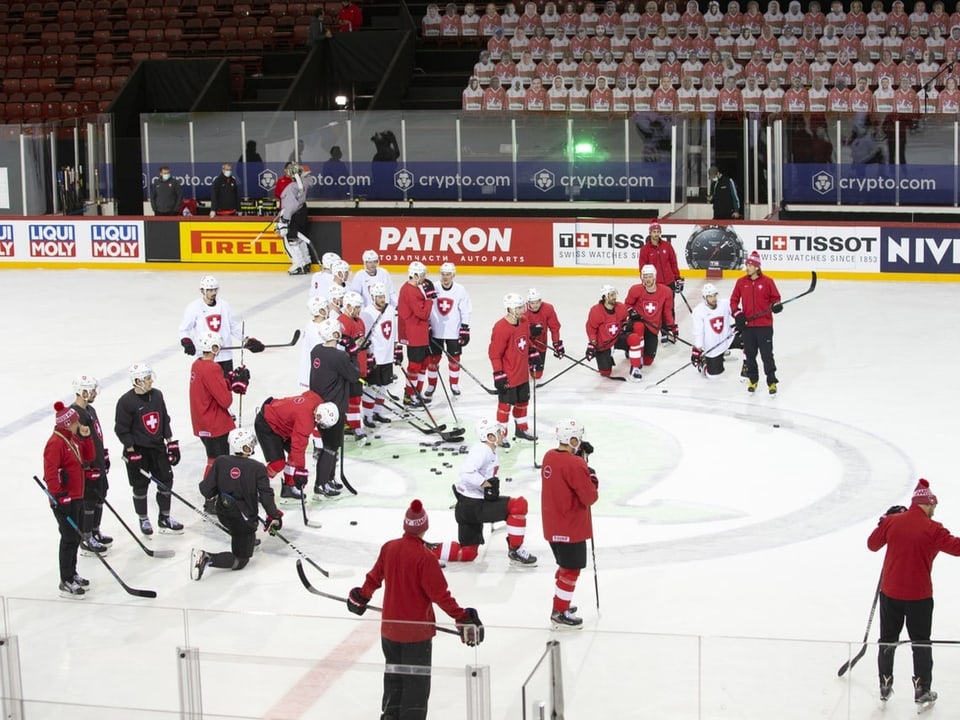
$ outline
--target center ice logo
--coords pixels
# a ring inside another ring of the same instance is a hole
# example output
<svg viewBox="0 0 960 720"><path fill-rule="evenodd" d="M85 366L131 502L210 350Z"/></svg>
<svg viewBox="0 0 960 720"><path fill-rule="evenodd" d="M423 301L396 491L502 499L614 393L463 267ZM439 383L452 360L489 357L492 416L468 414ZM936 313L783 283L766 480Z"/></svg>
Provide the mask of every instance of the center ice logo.
<svg viewBox="0 0 960 720"><path fill-rule="evenodd" d="M413 173L405 169L401 169L394 173L394 186L401 191L407 191L413 187L415 179Z"/></svg>
<svg viewBox="0 0 960 720"><path fill-rule="evenodd" d="M540 169L534 176L534 184L541 192L547 192L555 187L556 181L554 173L546 169Z"/></svg>
<svg viewBox="0 0 960 720"><path fill-rule="evenodd" d="M813 176L812 181L812 188L819 194L824 195L830 192L834 189L834 178L831 173L824 171L820 171Z"/></svg>

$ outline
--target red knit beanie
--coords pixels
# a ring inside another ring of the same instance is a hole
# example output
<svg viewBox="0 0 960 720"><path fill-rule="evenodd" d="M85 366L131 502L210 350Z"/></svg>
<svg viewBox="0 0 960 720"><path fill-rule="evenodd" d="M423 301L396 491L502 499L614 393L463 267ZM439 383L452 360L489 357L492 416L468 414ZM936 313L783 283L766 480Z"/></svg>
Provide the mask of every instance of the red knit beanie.
<svg viewBox="0 0 960 720"><path fill-rule="evenodd" d="M746 262L748 264L753 265L759 268L761 267L761 258L758 252L755 250L750 253Z"/></svg>
<svg viewBox="0 0 960 720"><path fill-rule="evenodd" d="M428 516L420 500L415 498L411 503L405 515L403 524L405 533L419 535L427 531L429 524Z"/></svg>
<svg viewBox="0 0 960 720"><path fill-rule="evenodd" d="M63 402L57 401L54 406L56 414L55 427L59 430L69 431L72 424L79 421L79 414L74 408L65 405Z"/></svg>
<svg viewBox="0 0 960 720"><path fill-rule="evenodd" d="M918 482L918 484L913 493L911 505L935 505L939 502L936 497L931 491L927 480L921 478Z"/></svg>

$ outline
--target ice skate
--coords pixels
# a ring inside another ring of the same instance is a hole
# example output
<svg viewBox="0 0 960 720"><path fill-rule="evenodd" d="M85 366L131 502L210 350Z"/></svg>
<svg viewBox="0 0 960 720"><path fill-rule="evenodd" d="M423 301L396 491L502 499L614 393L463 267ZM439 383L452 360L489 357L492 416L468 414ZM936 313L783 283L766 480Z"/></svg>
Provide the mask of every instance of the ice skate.
<svg viewBox="0 0 960 720"><path fill-rule="evenodd" d="M374 413L372 417L375 422L383 424L389 424L392 422L391 419L384 416L378 413Z"/></svg>
<svg viewBox="0 0 960 720"><path fill-rule="evenodd" d="M525 567L535 567L537 564L537 558L529 553L524 546L508 550L508 557L511 563L511 565Z"/></svg>
<svg viewBox="0 0 960 720"><path fill-rule="evenodd" d="M748 382L747 391L750 393L755 393L756 389L757 389L758 383L754 381L750 381Z"/></svg>
<svg viewBox="0 0 960 720"><path fill-rule="evenodd" d="M61 581L59 585L59 590L61 597L72 599L82 599L86 593L85 589L74 579L67 581Z"/></svg>
<svg viewBox="0 0 960 720"><path fill-rule="evenodd" d="M514 438L517 439L532 441L537 439L534 434L530 433L528 429L522 428L518 425L515 428Z"/></svg>
<svg viewBox="0 0 960 720"><path fill-rule="evenodd" d="M99 528L96 528L92 533L93 537L101 544L107 546L111 545L113 542L113 538L107 535L103 534Z"/></svg>
<svg viewBox="0 0 960 720"><path fill-rule="evenodd" d="M299 503L303 495L302 490L294 485L290 485L284 484L281 488L280 499L281 497L281 504L288 504Z"/></svg>
<svg viewBox="0 0 960 720"><path fill-rule="evenodd" d="M364 427L371 429L375 429L376 425L373 417L363 416L363 423Z"/></svg>
<svg viewBox="0 0 960 720"><path fill-rule="evenodd" d="M777 393L777 382L773 382L768 384L768 391L770 395L776 395Z"/></svg>
<svg viewBox="0 0 960 720"><path fill-rule="evenodd" d="M183 525L168 514L166 515L161 515L158 520L158 527L161 533L170 534L182 534L184 529Z"/></svg>
<svg viewBox="0 0 960 720"><path fill-rule="evenodd" d="M107 546L101 543L90 533L85 536L80 545L81 553L85 556L91 556L99 554L106 554L108 549Z"/></svg>
<svg viewBox="0 0 960 720"><path fill-rule="evenodd" d="M582 629L583 619L577 616L573 613L572 608L562 612L554 611L551 615L551 622L553 629L559 630Z"/></svg>
<svg viewBox="0 0 960 720"><path fill-rule="evenodd" d="M920 714L930 709L934 704L938 697L938 693L934 692L927 686L922 685L920 678L914 676L913 680L915 689L915 701L917 708L917 713Z"/></svg>
<svg viewBox="0 0 960 720"><path fill-rule="evenodd" d="M457 384L451 384L450 389L451 392L453 396L457 397L461 395L461 391L459 385Z"/></svg>
<svg viewBox="0 0 960 720"><path fill-rule="evenodd" d="M144 517L139 518L140 530L143 535L148 536L152 536L154 532L152 525L149 518Z"/></svg>
<svg viewBox="0 0 960 720"><path fill-rule="evenodd" d="M353 431L353 435L357 446L366 446L369 442L367 435L362 431L364 430L358 428Z"/></svg>
<svg viewBox="0 0 960 720"><path fill-rule="evenodd" d="M202 550L194 548L191 552L191 558L190 575L193 580L199 581L202 577L206 568L211 563L211 555Z"/></svg>
<svg viewBox="0 0 960 720"><path fill-rule="evenodd" d="M90 586L90 582L88 579L81 577L79 574L75 574L73 578L73 582L81 586L82 588L86 588Z"/></svg>
<svg viewBox="0 0 960 720"><path fill-rule="evenodd" d="M630 371L630 375L632 379L637 380L642 380L642 373L640 367L632 367Z"/></svg>
<svg viewBox="0 0 960 720"><path fill-rule="evenodd" d="M882 676L880 682L880 699L882 703L886 703L890 698L894 692L892 682L893 684L893 676Z"/></svg>

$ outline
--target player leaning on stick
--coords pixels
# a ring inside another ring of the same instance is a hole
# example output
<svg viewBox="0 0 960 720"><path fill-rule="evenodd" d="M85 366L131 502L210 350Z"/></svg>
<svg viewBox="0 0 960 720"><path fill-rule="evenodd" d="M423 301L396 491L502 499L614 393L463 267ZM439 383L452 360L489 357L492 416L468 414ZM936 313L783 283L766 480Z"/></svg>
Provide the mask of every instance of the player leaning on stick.
<svg viewBox="0 0 960 720"><path fill-rule="evenodd" d="M745 274L737 280L730 298L730 307L736 328L742 335L745 360L745 373L748 380L748 392L753 393L757 388L759 377L757 354L761 357L769 394L776 395L778 384L773 346L773 315L782 311L781 296L774 281L762 273L760 254L753 250L746 261Z"/></svg>
<svg viewBox="0 0 960 720"><path fill-rule="evenodd" d="M385 396L388 388L394 381L394 365L402 362L402 351L396 340L396 308L388 303L388 290L384 284L376 282L367 286L372 298L372 303L366 306L361 313L364 324L368 329L368 365L366 379L367 384L379 390L375 396L365 392L362 399L364 425L369 428L375 428L377 423L388 424L392 421L385 414ZM397 363L398 352L401 359Z"/></svg>
<svg viewBox="0 0 960 720"><path fill-rule="evenodd" d="M232 570L241 570L246 566L253 554L259 506L262 505L266 513L264 529L268 532L281 530L283 513L277 508L265 465L251 457L256 447L257 439L253 432L243 427L229 431L229 453L219 456L199 485L199 489L207 503L215 507L218 519L231 535L231 551L215 553L194 549L191 554L191 577L200 581L207 566Z"/></svg>
<svg viewBox="0 0 960 720"><path fill-rule="evenodd" d="M515 423L514 438L533 441L535 431L530 431L527 420L527 412L530 396L530 377L532 370L539 361L540 353L530 341L529 324L523 316L525 304L523 299L518 293L509 293L503 298L504 315L493 326L488 354L493 370L494 385L498 393L497 421L506 427L512 410Z"/></svg>
<svg viewBox="0 0 960 720"><path fill-rule="evenodd" d="M436 289L437 295L430 313L430 353L427 360L425 397L432 398L437 385L441 362L445 353L448 359L448 369L451 394L457 396L461 394L459 383L460 367L459 360L463 349L470 341L470 326L472 311L472 306L468 291L459 283L454 281L456 270L454 263L446 262L440 266L440 285Z"/></svg>
<svg viewBox="0 0 960 720"><path fill-rule="evenodd" d="M560 323L554 307L551 303L543 301L540 291L535 288L530 288L527 295L524 317L529 324L531 341L539 354L539 360L531 364L531 374L535 380L541 379L544 371L548 339L548 333L553 349L554 356L558 359L562 359L566 356L563 342L560 337Z"/></svg>
<svg viewBox="0 0 960 720"><path fill-rule="evenodd" d="M75 377L73 381L75 400L71 407L78 412L80 425L87 428L95 450L95 457L84 468L85 479L82 521L80 525L84 535L84 549L94 552L102 552L113 542L113 538L103 534L100 528L104 502L108 487L107 474L110 468L109 450L104 446L102 430L96 410L93 406L98 390L98 379L91 375L82 374Z"/></svg>
<svg viewBox="0 0 960 720"><path fill-rule="evenodd" d="M426 277L427 271L422 262L414 261L409 264L407 281L401 286L398 296L398 335L400 344L406 346L407 354L406 386L403 403L405 406L418 407L430 401L422 396L423 384L420 378L426 369L429 353L429 319L437 293L434 284Z"/></svg>

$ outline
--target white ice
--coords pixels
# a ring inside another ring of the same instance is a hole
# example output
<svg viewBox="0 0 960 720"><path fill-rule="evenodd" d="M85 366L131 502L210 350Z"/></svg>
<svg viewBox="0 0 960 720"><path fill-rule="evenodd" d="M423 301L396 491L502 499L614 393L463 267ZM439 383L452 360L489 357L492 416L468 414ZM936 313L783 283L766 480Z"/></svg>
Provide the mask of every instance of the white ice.
<svg viewBox="0 0 960 720"><path fill-rule="evenodd" d="M689 360L685 344L662 348L640 382L615 383L578 367L536 393L537 459L552 443L553 422L568 415L581 420L593 445L602 498L595 507L597 606L592 561L580 577L575 599L586 626L579 632L556 633L548 629L555 565L540 530L538 477L531 444L520 442L500 457L504 492L529 498L528 548L541 559L536 569L509 568L503 528L489 533L478 562L446 568L451 588L461 604L476 607L487 627L485 643L474 652L444 634L435 639L431 718L465 718L465 665L490 666L492 718L521 718L521 686L551 638L561 640L567 718L878 718L875 647L841 681L836 670L860 645L883 557L866 550L865 539L887 506L908 502L917 477L928 477L941 503L937 519L960 532L960 490L955 479L953 413L958 404L955 285L949 284L821 280L815 293L787 306L775 323L780 394L748 396L735 351L721 380L709 383L688 367L657 387L656 382ZM72 399L70 379L81 371L101 378L98 409L114 460L108 499L129 524L136 522L112 424L115 401L129 387L125 368L139 360L153 365L184 451L174 489L196 504L204 450L190 432L187 358L178 347L177 323L203 272L4 271L0 288L4 350L0 359L0 448L4 462L1 579L3 634L17 636L28 718L154 718L178 711L177 647L198 648L205 716L271 718L374 718L379 714L382 661L374 612L358 619L335 602L309 594L299 585L290 548L270 536L243 572L209 570L199 584L188 578L190 548L227 549L226 537L174 498L174 514L188 526L183 536L155 536L150 545L176 550L174 559L147 558L108 511L103 529L117 540L107 559L130 586L158 590L156 601L128 596L95 558L80 558L80 570L94 585L82 603L57 597L56 527L32 475L42 472L42 448L53 427L53 401ZM422 498L430 514L429 540L455 539L451 489L459 456L419 450L431 438L395 421L366 449L347 441L346 473L360 494L308 507L321 529L304 528L298 506L287 506L283 534L332 574L327 580L308 567L314 585L339 596L361 582L381 543L400 534L403 510L413 497ZM636 278L460 274L476 308L463 365L492 388L486 343L506 292L537 287L557 308L569 357L583 357L585 312L607 280L624 292ZM217 272L223 297L246 319L247 332L266 342L283 342L306 321L306 280L272 273ZM249 426L263 397L296 394L298 351L279 349L245 357L253 377L240 417ZM946 555L935 563L935 639L960 639L960 563ZM950 645L935 648L934 686L942 695L931 717L960 717L960 654ZM495 400L464 374L455 412L471 443L476 420L495 411ZM913 715L910 652L898 651L894 695L888 717ZM431 409L441 423L457 424L439 390ZM527 705L547 694L543 669L531 681ZM807 279L777 279L784 298L804 290ZM689 313L678 299L680 335L689 338ZM696 304L703 278L691 278L684 294ZM545 380L569 364L549 356ZM716 283L727 296L734 278Z"/></svg>

